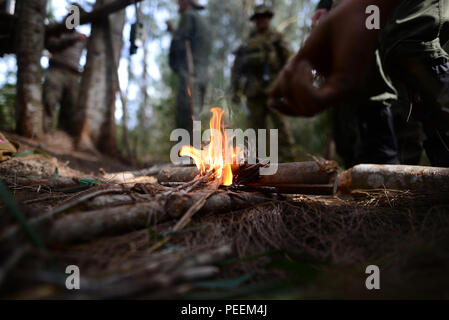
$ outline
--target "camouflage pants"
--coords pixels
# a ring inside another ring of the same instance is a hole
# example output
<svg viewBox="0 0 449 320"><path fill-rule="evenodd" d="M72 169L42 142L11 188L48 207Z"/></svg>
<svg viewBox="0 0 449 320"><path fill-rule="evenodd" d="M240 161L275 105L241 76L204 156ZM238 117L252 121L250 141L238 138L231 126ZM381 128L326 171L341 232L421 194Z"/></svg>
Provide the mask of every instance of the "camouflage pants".
<svg viewBox="0 0 449 320"><path fill-rule="evenodd" d="M399 93L409 100L405 105L412 106L400 111L402 119L409 119L408 114L412 115L410 119L421 123L425 136L424 147L432 165L445 167L449 166L449 96L444 94L445 90L449 91L449 56L442 48L440 44L448 42L449 32L449 2L445 0L410 0L400 2L389 18L382 31L379 38L379 43L383 63L395 87L399 88Z"/></svg>
<svg viewBox="0 0 449 320"><path fill-rule="evenodd" d="M279 146L278 144L279 152L279 161L284 162L293 161L294 159L292 152L294 142L289 125L286 118L281 115L276 111L267 106L268 97L264 96L259 96L261 97L248 98L247 102L250 113L247 120L249 128L256 129L268 129L268 124L267 122L268 118L272 121L274 129L278 129Z"/></svg>
<svg viewBox="0 0 449 320"><path fill-rule="evenodd" d="M420 59L405 59L402 61L398 61L396 65L396 69L392 72L392 76L395 82L405 87L412 107L411 114L412 120L421 122L424 133L425 133L424 148L432 166L449 167L449 96L445 97L444 92L449 90L449 63L436 64Z"/></svg>
<svg viewBox="0 0 449 320"><path fill-rule="evenodd" d="M79 84L80 78L79 74L60 68L50 66L45 73L45 81L43 87L43 95L45 110L45 116L44 123L45 131L49 131L53 126L58 107L60 107L58 122L58 127L72 135L76 135L82 121L82 115L78 107L77 103L79 92Z"/></svg>
<svg viewBox="0 0 449 320"><path fill-rule="evenodd" d="M423 152L423 148L424 134L422 126L420 122L410 116L411 108L410 110L411 104L408 91L406 87L399 87L400 83L396 83L397 87L396 88L398 92L398 100L392 107L395 131L398 143L398 155L400 163L406 165L418 165L420 164Z"/></svg>
<svg viewBox="0 0 449 320"><path fill-rule="evenodd" d="M334 107L332 111L333 133L336 145L337 152L344 162L346 168L362 163L381 164L399 164L397 148L398 149L393 122L393 116L389 107L378 102L374 102L367 99L362 103L354 105L343 105Z"/></svg>
<svg viewBox="0 0 449 320"><path fill-rule="evenodd" d="M335 106L332 111L332 117L333 133L336 145L337 152L348 168L360 163L387 164L399 164L398 147L393 122L393 117L390 107L397 98L395 92L384 75L378 52L376 52L375 60L373 59L365 88L353 102L345 105Z"/></svg>
<svg viewBox="0 0 449 320"><path fill-rule="evenodd" d="M176 95L176 99L175 122L176 128L180 128L185 129L189 132L191 137L193 137L193 127L191 107L191 102L189 90L189 78L186 71L185 73L178 74L178 79ZM203 106L207 87L206 81L196 78L194 80L193 96L194 106L194 116L196 120L199 120L198 116Z"/></svg>

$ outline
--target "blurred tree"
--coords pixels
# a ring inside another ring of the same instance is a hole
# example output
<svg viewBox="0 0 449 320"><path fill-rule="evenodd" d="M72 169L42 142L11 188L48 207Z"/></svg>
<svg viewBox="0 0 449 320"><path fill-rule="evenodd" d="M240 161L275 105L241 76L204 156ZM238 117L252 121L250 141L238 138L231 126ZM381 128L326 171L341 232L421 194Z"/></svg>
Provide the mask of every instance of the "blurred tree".
<svg viewBox="0 0 449 320"><path fill-rule="evenodd" d="M44 48L45 25L44 23L46 12L46 0L24 0L20 5L18 11L18 32L16 35L16 49L18 69L17 78L16 112L17 120L16 128L19 133L27 137L40 137L43 133L43 114L42 91L42 71L40 63L41 55Z"/></svg>
<svg viewBox="0 0 449 320"><path fill-rule="evenodd" d="M15 120L14 105L16 93L16 87L14 84L6 83L0 90L0 130L13 130L15 127Z"/></svg>
<svg viewBox="0 0 449 320"><path fill-rule="evenodd" d="M148 36L144 52L138 52L128 70L132 73L128 86L134 86L127 95L130 108L130 119L136 119L130 129L130 138L132 146L141 161L168 161L170 149L173 144L169 141L170 131L174 129L173 118L174 107L173 90L176 86L176 79L167 66L167 48L169 37L161 16L165 19L173 19L177 17L175 0L146 0L142 2L143 20ZM210 115L208 109L214 105L233 111L228 113L229 126L241 128L245 126L245 114L241 106L230 103L228 92L230 80L230 71L234 57L233 53L250 31L249 17L253 10L254 4L261 2L254 0L208 0L201 3L207 3L207 9L203 12L211 28L213 43L210 67L210 87L202 113L203 129L207 128ZM284 33L292 48L297 50L307 36L310 28L310 18L317 1L307 0L272 0L276 13L272 25ZM307 159L307 153L322 155L330 132L324 116L318 116L312 119L303 119L291 118L290 120L298 146L296 152L298 160ZM157 64L161 78L156 79L150 72L152 62ZM135 88L139 88L137 94L135 94Z"/></svg>
<svg viewBox="0 0 449 320"><path fill-rule="evenodd" d="M122 36L125 19L125 10L121 10L99 21L92 24L92 29L88 44L87 60L81 83L81 90L79 103L80 111L85 113L83 125L80 129L79 140L79 146L90 148L94 146L103 152L113 155L117 155L118 151L117 140L117 133L115 119L115 107L118 84L116 73L120 59L123 42ZM114 0L97 0L94 9L113 1Z"/></svg>

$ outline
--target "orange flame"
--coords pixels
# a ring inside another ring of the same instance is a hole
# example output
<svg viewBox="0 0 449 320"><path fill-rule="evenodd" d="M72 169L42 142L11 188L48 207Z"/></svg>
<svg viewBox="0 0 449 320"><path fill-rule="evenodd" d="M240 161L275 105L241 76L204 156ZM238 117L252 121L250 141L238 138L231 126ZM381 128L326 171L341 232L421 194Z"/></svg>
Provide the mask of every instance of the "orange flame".
<svg viewBox="0 0 449 320"><path fill-rule="evenodd" d="M205 150L199 150L191 146L185 146L181 148L180 153L181 156L188 156L193 159L197 167L203 175L207 172L215 170L216 177L221 180L222 185L228 186L232 184L233 180L233 176L231 164L237 162L237 155L239 152L239 148L234 148L228 145L228 139L225 132L222 120L224 112L221 108L211 108L212 117L210 123L211 134L210 143Z"/></svg>

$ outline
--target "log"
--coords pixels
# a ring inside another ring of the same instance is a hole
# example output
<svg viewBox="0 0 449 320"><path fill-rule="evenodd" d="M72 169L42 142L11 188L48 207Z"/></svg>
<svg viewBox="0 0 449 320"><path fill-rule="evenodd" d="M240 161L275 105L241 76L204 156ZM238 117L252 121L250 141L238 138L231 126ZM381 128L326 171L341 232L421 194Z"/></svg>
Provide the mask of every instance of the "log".
<svg viewBox="0 0 449 320"><path fill-rule="evenodd" d="M159 183L172 182L189 182L193 180L200 172L199 171L196 167L173 167L171 168L167 168L160 171L157 178Z"/></svg>
<svg viewBox="0 0 449 320"><path fill-rule="evenodd" d="M332 180L334 180L338 169L338 166L335 161L321 162L310 161L312 162L303 162L283 163L279 164L277 172L272 175L268 175L260 176L257 182L253 183L253 185L273 186L278 185L326 185Z"/></svg>
<svg viewBox="0 0 449 320"><path fill-rule="evenodd" d="M362 164L354 167L340 174L339 179L339 190L346 192L357 189L380 189L407 190L420 193L427 194L445 193L449 192L449 168L443 168L416 166L396 165L380 165Z"/></svg>
<svg viewBox="0 0 449 320"><path fill-rule="evenodd" d="M149 168L144 169L136 171L130 171L110 173L104 174L102 178L103 180L116 182L119 183L126 183L131 180L135 180L139 178L147 178L152 176L157 175L164 169L169 168L174 166L171 164L163 164L161 165L155 165Z"/></svg>
<svg viewBox="0 0 449 320"><path fill-rule="evenodd" d="M55 219L47 228L45 242L52 244L70 243L86 241L99 236L108 235L117 235L136 230L145 228L149 225L163 222L180 217L206 193L202 192L196 192L191 194L181 193L174 193L165 201L154 201L103 209L74 213ZM233 193L222 192L210 196L198 214L210 212L221 213L244 209L259 204L269 202L276 198L275 196L259 194Z"/></svg>
<svg viewBox="0 0 449 320"><path fill-rule="evenodd" d="M238 184L244 185L263 187L272 187L276 188L278 193L293 194L312 194L333 195L337 190L337 174L338 166L336 162L332 161L322 161L320 162L313 161L309 162L304 162L282 163L278 165L278 169L276 173L272 175L260 175L255 177L250 181ZM162 170L158 176L158 182L161 183L185 182L190 181L196 177L199 173L196 167L174 167Z"/></svg>
<svg viewBox="0 0 449 320"><path fill-rule="evenodd" d="M278 171L272 175L262 175L253 183L248 184L252 186L266 186L276 188L278 193L287 194L329 195L335 194L338 186L337 175L338 166L336 162L332 161L326 161L318 162L314 161L312 162L301 162L285 163L279 164Z"/></svg>
<svg viewBox="0 0 449 320"><path fill-rule="evenodd" d="M86 241L102 235L114 235L121 234L135 230L142 229L146 227L150 219L160 219L159 222L163 222L166 215L160 210L164 207L159 203L155 201L153 202L122 206L114 208L109 208L84 212L80 212L67 215L55 220L51 224L45 233L46 235L45 242L52 244L69 243Z"/></svg>
<svg viewBox="0 0 449 320"><path fill-rule="evenodd" d="M276 195L252 193L236 193L220 192L209 197L203 207L199 212L199 214L208 212L219 213L223 213L245 209L259 204L271 202L277 199ZM173 218L179 218L194 204L205 194L202 192L196 192L191 194L177 193L172 195L167 201L165 207L165 211Z"/></svg>

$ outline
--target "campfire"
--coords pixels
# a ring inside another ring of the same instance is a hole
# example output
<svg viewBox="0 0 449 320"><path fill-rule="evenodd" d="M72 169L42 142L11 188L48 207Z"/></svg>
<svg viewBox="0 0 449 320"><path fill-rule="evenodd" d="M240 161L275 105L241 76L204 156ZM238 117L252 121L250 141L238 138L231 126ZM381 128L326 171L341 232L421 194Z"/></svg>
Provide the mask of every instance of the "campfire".
<svg viewBox="0 0 449 320"><path fill-rule="evenodd" d="M233 182L232 164L237 164L237 157L240 153L240 148L231 146L225 132L223 119L224 111L221 109L216 107L211 109L212 117L210 121L210 129L211 135L209 145L203 150L199 150L191 146L186 146L181 149L180 154L182 156L188 156L193 159L201 175L211 172L215 174L216 178L220 180L221 184L225 186L230 186Z"/></svg>
<svg viewBox="0 0 449 320"><path fill-rule="evenodd" d="M183 146L180 151L180 156L192 158L196 167L179 167L171 168L161 171L158 178L159 183L166 186L176 186L185 183L199 182L194 183L195 187L210 177L222 187L227 187L232 191L296 194L335 194L337 187L337 164L332 161L318 160L318 161L275 164L278 168L275 174L269 175L260 175L260 169L268 165L260 162L248 164L244 159L244 146L233 146L233 136L226 133L223 116L225 111L216 107L210 110L212 114L210 121L210 143L200 150L192 146Z"/></svg>

